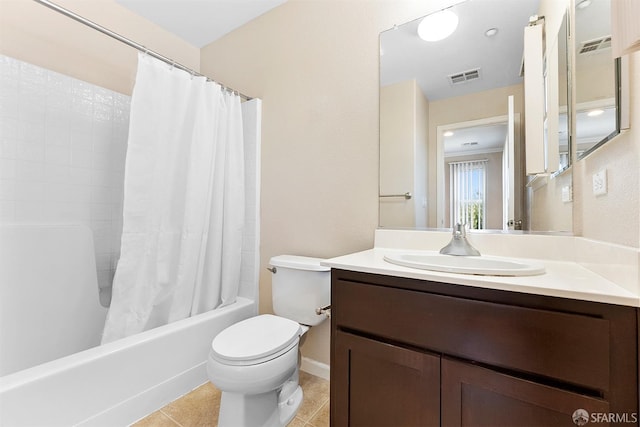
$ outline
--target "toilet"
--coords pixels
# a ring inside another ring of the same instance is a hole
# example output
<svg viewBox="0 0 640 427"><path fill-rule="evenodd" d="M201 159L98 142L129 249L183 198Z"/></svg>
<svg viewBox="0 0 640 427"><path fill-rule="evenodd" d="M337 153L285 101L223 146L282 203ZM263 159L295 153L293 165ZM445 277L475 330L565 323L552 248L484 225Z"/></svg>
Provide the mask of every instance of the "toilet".
<svg viewBox="0 0 640 427"><path fill-rule="evenodd" d="M208 379L222 391L218 427L285 426L293 419L303 399L303 394L298 382L299 356L299 342L311 326L318 325L329 317L318 309L329 307L330 301L330 268L319 264L323 259L289 255L280 255L270 259L272 278L272 295L274 315L266 314L250 318L230 326L221 332L213 339L207 364Z"/></svg>

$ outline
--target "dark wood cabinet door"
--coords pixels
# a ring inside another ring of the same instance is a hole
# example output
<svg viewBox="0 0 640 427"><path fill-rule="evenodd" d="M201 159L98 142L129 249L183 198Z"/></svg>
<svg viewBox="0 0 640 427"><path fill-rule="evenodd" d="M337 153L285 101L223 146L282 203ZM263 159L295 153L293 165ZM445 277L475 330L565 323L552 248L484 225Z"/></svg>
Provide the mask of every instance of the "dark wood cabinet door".
<svg viewBox="0 0 640 427"><path fill-rule="evenodd" d="M426 426L440 426L440 356L415 351L343 332L337 332L335 336L333 365L331 372L331 426L336 427L340 426L363 427L388 426L393 427Z"/></svg>
<svg viewBox="0 0 640 427"><path fill-rule="evenodd" d="M544 426L549 427L559 426L574 427L579 424L573 421L574 413L581 408L589 418L593 413L609 413L609 405L606 401L514 377L473 365L442 358L442 425L446 427L451 426L532 427ZM603 421L597 425L610 425Z"/></svg>

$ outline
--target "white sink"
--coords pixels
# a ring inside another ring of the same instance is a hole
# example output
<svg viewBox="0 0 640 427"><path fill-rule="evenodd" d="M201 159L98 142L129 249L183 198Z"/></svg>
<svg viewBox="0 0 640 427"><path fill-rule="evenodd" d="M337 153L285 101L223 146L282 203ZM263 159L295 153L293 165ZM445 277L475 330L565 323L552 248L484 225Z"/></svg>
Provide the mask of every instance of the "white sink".
<svg viewBox="0 0 640 427"><path fill-rule="evenodd" d="M545 269L543 264L505 258L485 256L456 256L436 254L437 253L429 254L403 253L401 254L388 254L384 256L384 260L391 263L402 266L426 270L455 273L478 275L503 276L527 276L543 274Z"/></svg>

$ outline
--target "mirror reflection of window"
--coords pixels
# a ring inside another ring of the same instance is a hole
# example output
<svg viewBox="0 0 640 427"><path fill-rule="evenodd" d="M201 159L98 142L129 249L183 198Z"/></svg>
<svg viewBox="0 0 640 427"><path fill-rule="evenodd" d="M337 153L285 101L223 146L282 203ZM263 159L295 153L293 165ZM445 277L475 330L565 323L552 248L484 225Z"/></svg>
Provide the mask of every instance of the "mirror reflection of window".
<svg viewBox="0 0 640 427"><path fill-rule="evenodd" d="M486 170L487 160L474 160L476 161L449 162L450 174L450 181L451 197L450 195L451 224L466 224L469 229L476 230L486 229L486 193L487 187Z"/></svg>
<svg viewBox="0 0 640 427"><path fill-rule="evenodd" d="M445 207L443 227L449 228L458 223L466 223L469 229L496 229L503 224L504 201L505 157L505 143L507 139L508 127L505 117L496 117L482 123L461 124L442 132L444 143L443 163L446 165L443 178L445 188L443 202Z"/></svg>

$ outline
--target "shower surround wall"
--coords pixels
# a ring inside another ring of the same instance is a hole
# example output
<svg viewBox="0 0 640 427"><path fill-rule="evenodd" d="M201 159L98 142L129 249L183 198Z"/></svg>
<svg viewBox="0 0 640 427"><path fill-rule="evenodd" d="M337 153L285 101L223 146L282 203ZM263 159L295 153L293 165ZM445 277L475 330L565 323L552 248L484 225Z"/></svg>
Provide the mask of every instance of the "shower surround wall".
<svg viewBox="0 0 640 427"><path fill-rule="evenodd" d="M129 120L130 97L48 70L9 57L0 55L0 222L4 223L85 224L93 231L101 304L106 305L110 301L111 287L116 262L119 256L122 216L124 170Z"/></svg>

